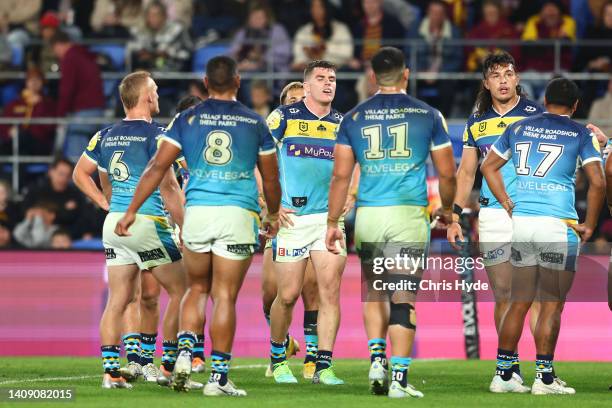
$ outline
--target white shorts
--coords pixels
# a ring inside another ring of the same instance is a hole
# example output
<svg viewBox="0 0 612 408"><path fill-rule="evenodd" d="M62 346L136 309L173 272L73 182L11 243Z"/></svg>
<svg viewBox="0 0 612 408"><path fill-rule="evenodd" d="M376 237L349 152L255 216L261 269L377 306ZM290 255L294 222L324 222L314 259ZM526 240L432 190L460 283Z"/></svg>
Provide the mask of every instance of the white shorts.
<svg viewBox="0 0 612 408"><path fill-rule="evenodd" d="M544 216L512 216L514 233L513 237L511 262L513 266L519 267L534 266L538 265L549 269L558 270L575 271L579 253L580 239L578 234L568 225L576 221Z"/></svg>
<svg viewBox="0 0 612 408"><path fill-rule="evenodd" d="M482 254L484 266L493 266L510 260L511 252L511 244L513 236L513 229L512 220L505 209L489 208L481 208L479 214L479 247Z"/></svg>
<svg viewBox="0 0 612 408"><path fill-rule="evenodd" d="M114 231L117 223L124 213L115 212L107 214L103 228L103 241L106 257L106 265L111 266L137 264L142 271L161 265L174 262L181 259L181 255L177 243L175 234L166 217L137 214L134 224L129 229L131 236L123 237L116 235Z"/></svg>
<svg viewBox="0 0 612 408"><path fill-rule="evenodd" d="M311 251L327 251L325 240L327 229L327 213L319 213L315 214L301 215L289 214L294 225L287 228L281 227L276 237L272 242L274 262L295 262L309 257ZM343 248L340 255L346 256L346 248ZM344 224L342 220L339 224L344 232Z"/></svg>
<svg viewBox="0 0 612 408"><path fill-rule="evenodd" d="M194 252L203 253L210 252L221 257L233 260L243 260L252 256L256 249L258 244L259 216L253 212L237 206L191 206L186 208L183 226L182 236L185 247Z"/></svg>

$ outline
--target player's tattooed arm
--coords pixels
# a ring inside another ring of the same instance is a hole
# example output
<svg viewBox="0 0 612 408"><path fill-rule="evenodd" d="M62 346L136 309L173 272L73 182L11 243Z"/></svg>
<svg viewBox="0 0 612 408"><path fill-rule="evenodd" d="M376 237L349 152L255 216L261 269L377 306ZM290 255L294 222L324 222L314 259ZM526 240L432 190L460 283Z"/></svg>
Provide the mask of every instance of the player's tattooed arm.
<svg viewBox="0 0 612 408"><path fill-rule="evenodd" d="M508 213L511 217L514 205L507 192L505 186L500 169L505 165L508 160L498 155L496 151L492 149L487 155L481 166L481 171L486 180L491 191L497 200Z"/></svg>
<svg viewBox="0 0 612 408"><path fill-rule="evenodd" d="M350 183L355 164L355 160L352 148L348 145L336 144L334 151L334 164L333 173L330 185L329 196L327 225L326 246L329 251L336 254L341 253L337 246L338 241L343 249L345 246L343 233L339 227L338 222L343 212Z"/></svg>
<svg viewBox="0 0 612 408"><path fill-rule="evenodd" d="M457 188L455 200L456 204L463 208L468 204L469 198L473 187L478 166L478 150L475 148L466 147L464 146L460 163L457 172Z"/></svg>
<svg viewBox="0 0 612 408"><path fill-rule="evenodd" d="M583 168L589 184L587 195L587 206L586 215L584 223L572 227L580 234L582 242L585 242L589 240L595 230L606 192L606 185L600 161L587 163Z"/></svg>
<svg viewBox="0 0 612 408"><path fill-rule="evenodd" d="M170 214L173 220L179 227L182 230L184 215L184 209L183 205L184 199L184 195L178 183L172 167L169 167L160 185L160 191L166 208Z"/></svg>
<svg viewBox="0 0 612 408"><path fill-rule="evenodd" d="M73 171L73 180L76 186L89 198L98 206L107 212L109 208L109 202L103 193L97 186L92 176L98 169L96 164L82 154Z"/></svg>
<svg viewBox="0 0 612 408"><path fill-rule="evenodd" d="M171 167L180 152L180 148L174 144L169 142L162 142L156 153L151 159L142 175L134 193L132 200L127 210L124 215L118 222L115 228L115 233L119 236L130 236L128 230L135 220L136 213L145 201L155 190L159 186L169 167Z"/></svg>

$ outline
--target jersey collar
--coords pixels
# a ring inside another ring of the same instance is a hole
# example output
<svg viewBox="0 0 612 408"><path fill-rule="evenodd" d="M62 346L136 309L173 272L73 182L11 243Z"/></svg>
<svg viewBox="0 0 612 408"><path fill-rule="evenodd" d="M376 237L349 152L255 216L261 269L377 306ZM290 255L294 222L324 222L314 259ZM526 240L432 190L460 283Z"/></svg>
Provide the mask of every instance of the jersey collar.
<svg viewBox="0 0 612 408"><path fill-rule="evenodd" d="M321 117L320 117L311 111L303 100L300 102L308 112L317 118L317 120L321 120L329 116L333 113L333 108L330 109L330 112L325 115Z"/></svg>
<svg viewBox="0 0 612 408"><path fill-rule="evenodd" d="M514 110L520 103L522 99L522 98L519 94L517 101L513 107L511 108L504 114L503 115L498 112L497 112L493 106L491 106L491 110L496 113L499 117L503 117L505 116Z"/></svg>

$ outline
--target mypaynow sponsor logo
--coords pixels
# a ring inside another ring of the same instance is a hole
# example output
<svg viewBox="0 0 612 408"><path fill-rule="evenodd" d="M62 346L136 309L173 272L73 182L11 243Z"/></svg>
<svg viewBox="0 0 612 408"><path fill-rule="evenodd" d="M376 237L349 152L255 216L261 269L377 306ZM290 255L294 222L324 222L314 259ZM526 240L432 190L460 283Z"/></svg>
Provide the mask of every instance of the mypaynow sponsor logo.
<svg viewBox="0 0 612 408"><path fill-rule="evenodd" d="M299 157L319 158L322 159L333 160L333 147L329 146L312 145L308 144L293 143L289 143L287 146L287 152L288 156Z"/></svg>

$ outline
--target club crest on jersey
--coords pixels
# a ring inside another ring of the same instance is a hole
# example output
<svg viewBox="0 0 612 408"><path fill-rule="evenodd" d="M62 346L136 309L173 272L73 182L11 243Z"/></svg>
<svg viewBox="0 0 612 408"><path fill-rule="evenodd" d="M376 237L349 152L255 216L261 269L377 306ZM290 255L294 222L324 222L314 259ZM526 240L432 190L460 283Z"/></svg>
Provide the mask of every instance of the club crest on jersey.
<svg viewBox="0 0 612 408"><path fill-rule="evenodd" d="M300 121L299 124L299 130L302 132L307 132L308 130L308 124L309 123Z"/></svg>
<svg viewBox="0 0 612 408"><path fill-rule="evenodd" d="M524 109L526 112L531 113L536 111L536 108L533 106L526 106Z"/></svg>
<svg viewBox="0 0 612 408"><path fill-rule="evenodd" d="M480 122L479 124L478 131L480 132L484 132L486 130L487 124L486 122Z"/></svg>
<svg viewBox="0 0 612 408"><path fill-rule="evenodd" d="M504 123L506 122L500 121L498 125L496 126L499 128L503 128L507 127L507 124Z"/></svg>

